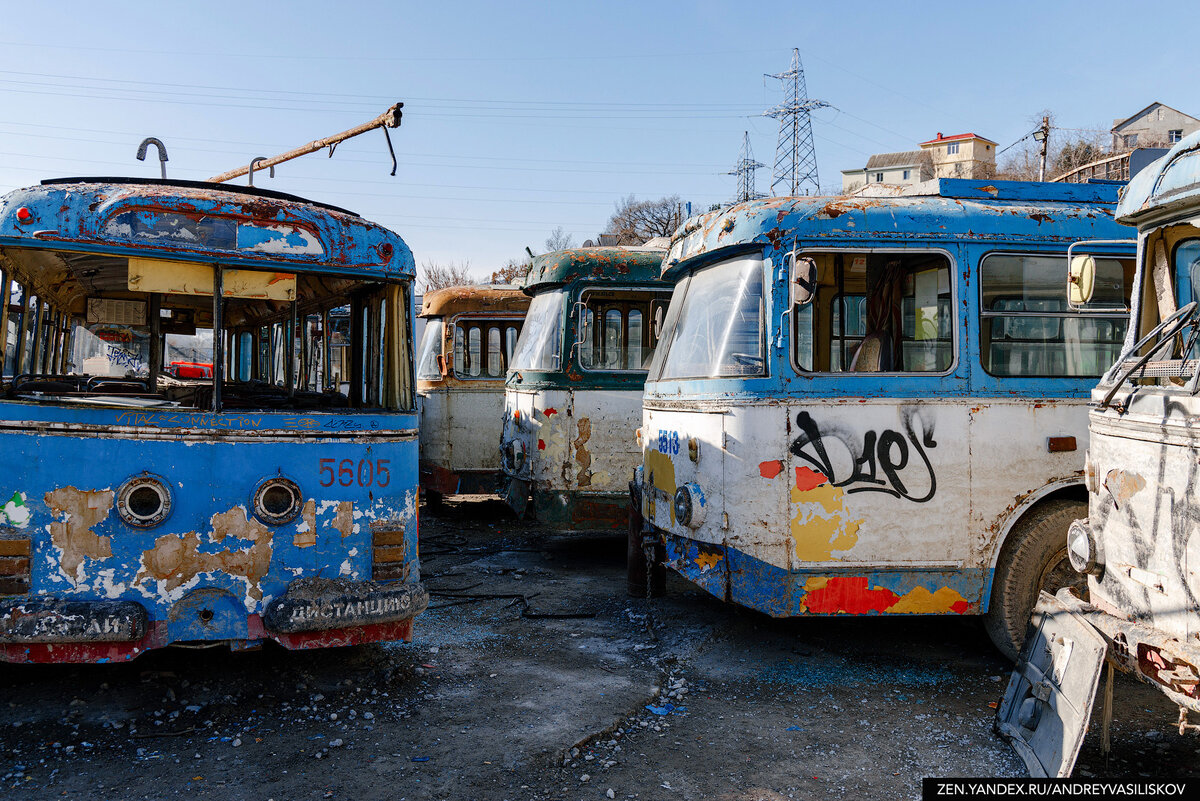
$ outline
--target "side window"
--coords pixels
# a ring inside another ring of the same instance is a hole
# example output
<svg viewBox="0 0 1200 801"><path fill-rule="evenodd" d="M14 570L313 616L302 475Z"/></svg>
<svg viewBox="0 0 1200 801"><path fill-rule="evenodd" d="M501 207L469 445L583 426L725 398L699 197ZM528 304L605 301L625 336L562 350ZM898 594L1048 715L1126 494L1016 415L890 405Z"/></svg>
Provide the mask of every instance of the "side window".
<svg viewBox="0 0 1200 801"><path fill-rule="evenodd" d="M492 318L462 318L455 322L454 351L455 376L462 379L476 379L499 380L504 378L520 331L521 323L515 320L499 320Z"/></svg>
<svg viewBox="0 0 1200 801"><path fill-rule="evenodd" d="M593 290L584 292L581 298L580 326L576 336L579 361L584 369L603 371L643 371L647 369L657 341L656 332L644 322L656 311L669 302L670 290L658 292L644 291L615 291Z"/></svg>
<svg viewBox="0 0 1200 801"><path fill-rule="evenodd" d="M1096 291L1090 304L1081 311L1072 311L1068 305L1063 277L1066 271L1065 255L990 254L980 264L981 334L980 360L985 371L999 377L1098 377L1114 362L1120 352L1128 322L1128 307L1134 264L1132 259L1097 258Z"/></svg>
<svg viewBox="0 0 1200 801"><path fill-rule="evenodd" d="M955 322L949 258L941 253L905 252L876 253L806 253L817 265L817 283L812 303L792 310L793 357L798 368L818 372L942 373L950 369L954 360Z"/></svg>

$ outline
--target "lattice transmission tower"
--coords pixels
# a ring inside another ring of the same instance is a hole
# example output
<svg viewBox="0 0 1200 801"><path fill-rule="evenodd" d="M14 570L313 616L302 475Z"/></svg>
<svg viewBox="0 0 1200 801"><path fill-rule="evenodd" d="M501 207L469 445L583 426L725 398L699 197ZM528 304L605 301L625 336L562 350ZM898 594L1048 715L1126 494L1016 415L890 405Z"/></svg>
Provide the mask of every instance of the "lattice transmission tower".
<svg viewBox="0 0 1200 801"><path fill-rule="evenodd" d="M809 184L813 194L819 193L819 183L810 113L814 110L831 106L827 102L808 98L803 68L800 59L798 48L794 47L791 68L785 73L765 75L782 81L785 93L785 101L762 114L780 121L779 136L772 178L771 190L774 195L786 194L792 196L809 193Z"/></svg>
<svg viewBox="0 0 1200 801"><path fill-rule="evenodd" d="M726 174L737 176L737 188L734 202L738 203L763 197L765 195L756 191L756 170L767 166L753 159L748 131L745 131L741 151L734 169Z"/></svg>

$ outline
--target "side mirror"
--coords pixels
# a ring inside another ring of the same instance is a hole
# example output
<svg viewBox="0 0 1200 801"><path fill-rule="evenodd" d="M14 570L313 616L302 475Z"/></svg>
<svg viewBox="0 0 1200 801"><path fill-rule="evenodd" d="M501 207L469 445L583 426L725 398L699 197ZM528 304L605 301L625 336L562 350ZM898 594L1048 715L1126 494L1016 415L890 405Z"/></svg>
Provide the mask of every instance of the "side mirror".
<svg viewBox="0 0 1200 801"><path fill-rule="evenodd" d="M445 358L443 354L438 354L436 357L439 371L442 377L446 377L448 374L448 370Z"/></svg>
<svg viewBox="0 0 1200 801"><path fill-rule="evenodd" d="M1072 257L1069 267L1068 288L1068 303L1071 308L1076 309L1090 302L1092 298L1095 286L1096 264L1095 257L1088 255L1080 255Z"/></svg>
<svg viewBox="0 0 1200 801"><path fill-rule="evenodd" d="M793 305L804 306L812 302L816 293L818 281L816 262L811 258L805 257L793 257L790 272L791 300Z"/></svg>
<svg viewBox="0 0 1200 801"><path fill-rule="evenodd" d="M652 330L655 340L658 340L661 336L664 318L664 307L660 305L655 309L652 325Z"/></svg>

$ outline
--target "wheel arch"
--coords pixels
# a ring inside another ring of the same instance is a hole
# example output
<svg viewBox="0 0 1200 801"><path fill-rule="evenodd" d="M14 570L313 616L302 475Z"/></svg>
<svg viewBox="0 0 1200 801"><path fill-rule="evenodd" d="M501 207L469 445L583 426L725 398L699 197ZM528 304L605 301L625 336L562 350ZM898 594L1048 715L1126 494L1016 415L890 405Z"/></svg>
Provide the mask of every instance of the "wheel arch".
<svg viewBox="0 0 1200 801"><path fill-rule="evenodd" d="M1056 500L1076 501L1086 505L1088 501L1088 494L1082 474L1051 482L1025 496L997 522L995 527L997 534L990 545L991 551L986 561L987 573L988 577L981 601L980 613L986 612L990 605L994 575L1001 553L1010 545L1012 532L1023 519L1034 510L1049 501Z"/></svg>

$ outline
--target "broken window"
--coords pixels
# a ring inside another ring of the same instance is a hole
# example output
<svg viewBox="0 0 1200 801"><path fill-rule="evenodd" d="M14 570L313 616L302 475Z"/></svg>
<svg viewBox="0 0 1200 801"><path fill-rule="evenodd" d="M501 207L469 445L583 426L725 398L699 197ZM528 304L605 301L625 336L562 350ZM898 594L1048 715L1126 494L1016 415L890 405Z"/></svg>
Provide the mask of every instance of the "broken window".
<svg viewBox="0 0 1200 801"><path fill-rule="evenodd" d="M343 278L339 275L291 274L240 269L223 270L221 316L216 321L212 293L216 274L212 265L30 248L8 248L0 251L0 262L15 266L22 274L54 276L40 297L37 283L9 285L9 311L3 329L8 397L58 402L193 409L412 409L408 340L407 286Z"/></svg>

